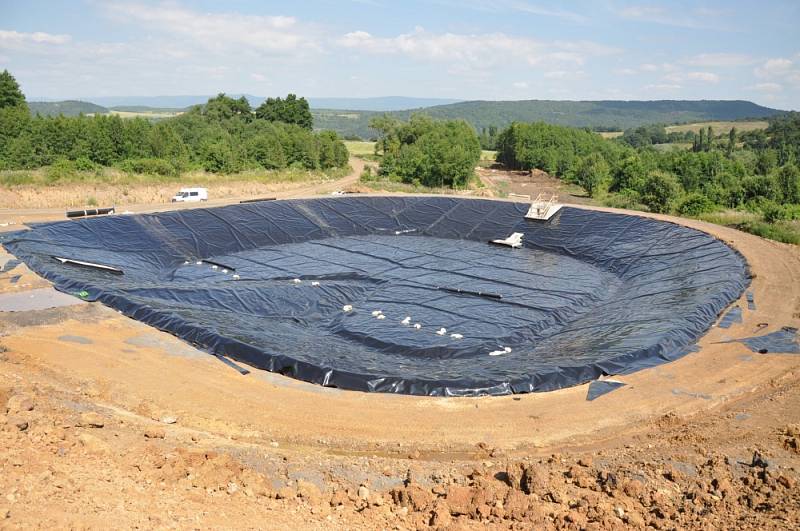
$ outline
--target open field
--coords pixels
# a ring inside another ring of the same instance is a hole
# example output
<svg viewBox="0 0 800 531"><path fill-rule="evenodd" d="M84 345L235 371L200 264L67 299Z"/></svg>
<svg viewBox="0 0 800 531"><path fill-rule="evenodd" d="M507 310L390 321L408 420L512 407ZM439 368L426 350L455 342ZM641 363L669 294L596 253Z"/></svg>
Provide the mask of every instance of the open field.
<svg viewBox="0 0 800 531"><path fill-rule="evenodd" d="M611 139L619 137L625 134L621 131L605 131L603 132L599 132L598 134L602 137L607 139Z"/></svg>
<svg viewBox="0 0 800 531"><path fill-rule="evenodd" d="M361 157L362 156L370 156L374 155L375 142L369 141L344 141L345 144L351 156ZM497 152L492 150L482 150L480 160L483 161L494 161Z"/></svg>
<svg viewBox="0 0 800 531"><path fill-rule="evenodd" d="M344 143L348 150L351 156L357 156L374 155L375 142L367 141L355 141L346 140Z"/></svg>
<svg viewBox="0 0 800 531"><path fill-rule="evenodd" d="M109 114L117 115L123 118L138 118L158 119L171 118L183 114L183 111L164 112L162 111L128 111L110 110Z"/></svg>
<svg viewBox="0 0 800 531"><path fill-rule="evenodd" d="M727 134L734 126L738 132L743 132L762 129L766 129L769 125L767 121L760 120L754 121L714 121L686 124L667 126L666 129L667 133L674 132L682 132L691 131L697 133L702 129L706 129L711 126L715 134Z"/></svg>

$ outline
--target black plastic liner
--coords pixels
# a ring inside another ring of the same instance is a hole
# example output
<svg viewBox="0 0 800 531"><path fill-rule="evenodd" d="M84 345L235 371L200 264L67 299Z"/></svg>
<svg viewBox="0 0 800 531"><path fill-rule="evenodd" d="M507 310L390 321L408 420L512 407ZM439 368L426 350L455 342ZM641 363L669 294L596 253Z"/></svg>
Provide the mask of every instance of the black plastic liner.
<svg viewBox="0 0 800 531"><path fill-rule="evenodd" d="M800 335L798 335L798 329L791 327L783 327L781 330L764 335L732 340L742 343L754 352L765 354L770 353L790 353L788 354L800 353Z"/></svg>
<svg viewBox="0 0 800 531"><path fill-rule="evenodd" d="M720 321L718 325L720 329L721 328L725 329L730 328L734 324L743 323L742 310L739 306L735 306L724 314Z"/></svg>
<svg viewBox="0 0 800 531"><path fill-rule="evenodd" d="M4 245L63 292L89 292L88 300L97 300L136 319L176 335L217 355L319 384L355 390L441 396L469 396L548 391L593 380L601 375L627 373L680 357L713 324L722 310L741 295L749 280L745 261L736 251L707 234L680 225L639 217L564 207L549 223L524 219L528 204L443 197L349 197L264 202L145 215L119 216L43 224ZM53 255L121 268L123 275L65 265L53 260ZM523 249L490 246L487 241L508 236L513 232L525 233Z"/></svg>

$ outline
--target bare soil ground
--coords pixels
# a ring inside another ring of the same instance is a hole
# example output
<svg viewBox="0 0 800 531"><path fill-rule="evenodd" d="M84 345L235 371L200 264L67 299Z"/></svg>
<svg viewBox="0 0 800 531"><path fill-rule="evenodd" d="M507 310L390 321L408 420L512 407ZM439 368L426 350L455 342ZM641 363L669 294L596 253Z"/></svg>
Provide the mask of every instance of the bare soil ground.
<svg viewBox="0 0 800 531"><path fill-rule="evenodd" d="M757 310L744 309L743 322L726 329L712 328L699 343L700 351L662 366L619 377L627 386L591 402L585 400L587 385L541 394L471 399L373 395L323 388L257 370L246 377L183 342L94 303L27 312L0 312L0 528L143 528L466 529L792 529L800 524L800 355L758 354L728 340L800 325L800 249L706 223L663 217L710 232L738 248L750 262ZM49 285L21 264L0 275L0 292L22 292ZM553 188L565 200L557 184L541 176L538 184L525 183L531 195ZM0 252L0 263L13 258ZM27 212L23 218L48 216Z"/></svg>
<svg viewBox="0 0 800 531"><path fill-rule="evenodd" d="M560 203L576 205L583 205L594 204L580 187L568 184L551 176L542 170L520 171L511 171L503 169L501 165L497 164L491 167L478 169L477 174L488 190L492 192L492 196L507 197L514 199L521 200L525 197L535 198L540 192L546 196L557 195Z"/></svg>
<svg viewBox="0 0 800 531"><path fill-rule="evenodd" d="M351 172L339 179L316 179L287 182L232 181L225 179L218 183L202 184L209 189L209 201L201 203L171 203L170 198L183 186L192 186L192 181L183 185L174 183L158 184L141 184L124 187L112 185L88 185L76 184L48 187L19 187L7 189L0 188L0 227L38 221L65 219L65 208L88 208L83 200L75 202L75 198L94 197L99 206L117 206L118 212L150 212L188 208L208 207L236 203L241 200L262 197L287 198L329 193L354 187L357 183L366 163L359 158L351 157L349 161ZM31 205L45 205L45 208L35 207Z"/></svg>

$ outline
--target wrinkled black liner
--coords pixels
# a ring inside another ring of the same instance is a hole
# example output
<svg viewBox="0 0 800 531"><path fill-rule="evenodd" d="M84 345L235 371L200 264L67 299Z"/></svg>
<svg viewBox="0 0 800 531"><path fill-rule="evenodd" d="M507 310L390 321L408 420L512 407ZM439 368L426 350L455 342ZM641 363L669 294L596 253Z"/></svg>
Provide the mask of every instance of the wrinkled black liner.
<svg viewBox="0 0 800 531"><path fill-rule="evenodd" d="M594 380L601 375L627 373L684 356L724 309L741 295L749 282L746 262L736 251L707 234L683 226L642 217L566 208L550 223L524 220L527 204L445 197L347 197L253 203L146 215L118 216L42 224L5 244L11 252L66 293L89 292L88 300L97 300L133 318L172 333L217 355L319 384L355 390L441 396L469 396L548 391ZM117 276L91 269L66 267L51 260L53 255L111 265L126 272ZM525 233L523 249L507 249L485 244L488 240L507 237L513 232ZM240 280L213 268L204 259L235 268ZM399 323L406 314L424 325L418 332ZM459 294L458 290L498 294L502 299ZM372 309L381 309L388 317L381 322L370 315ZM512 347L512 352L498 356L487 355L500 347ZM432 332L441 326L449 330L443 337ZM354 312L342 312L343 304L353 304Z"/></svg>

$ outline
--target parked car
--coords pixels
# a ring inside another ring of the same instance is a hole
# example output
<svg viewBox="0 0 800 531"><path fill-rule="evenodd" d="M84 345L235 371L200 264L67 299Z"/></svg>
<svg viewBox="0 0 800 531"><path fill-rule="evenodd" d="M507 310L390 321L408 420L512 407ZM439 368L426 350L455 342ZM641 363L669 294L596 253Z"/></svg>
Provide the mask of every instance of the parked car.
<svg viewBox="0 0 800 531"><path fill-rule="evenodd" d="M181 188L179 193L172 197L172 202L183 202L208 201L208 193L206 188Z"/></svg>

